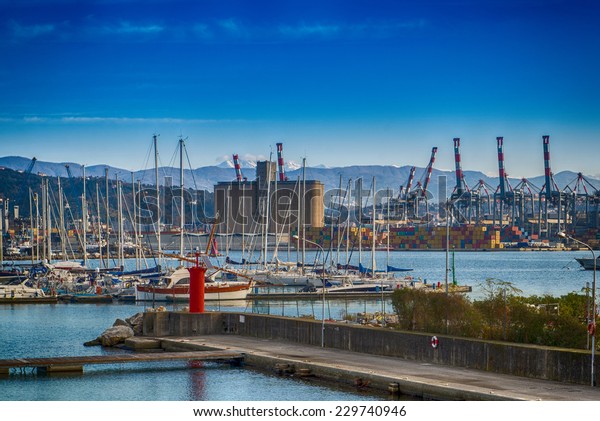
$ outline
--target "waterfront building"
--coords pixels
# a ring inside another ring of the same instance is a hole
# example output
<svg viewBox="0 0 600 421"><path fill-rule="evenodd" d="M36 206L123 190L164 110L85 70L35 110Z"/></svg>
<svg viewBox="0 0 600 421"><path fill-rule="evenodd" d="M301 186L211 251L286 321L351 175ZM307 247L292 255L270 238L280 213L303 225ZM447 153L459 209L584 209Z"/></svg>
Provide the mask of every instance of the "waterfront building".
<svg viewBox="0 0 600 421"><path fill-rule="evenodd" d="M219 231L239 234L243 232L250 234L264 227L269 219L268 230L272 233L286 233L297 228L299 222L308 227L319 228L324 226L324 184L317 180L278 180L276 163L267 161L259 161L256 168L256 177L255 181L240 180L225 182L220 182L214 186L215 200L215 210L219 215Z"/></svg>

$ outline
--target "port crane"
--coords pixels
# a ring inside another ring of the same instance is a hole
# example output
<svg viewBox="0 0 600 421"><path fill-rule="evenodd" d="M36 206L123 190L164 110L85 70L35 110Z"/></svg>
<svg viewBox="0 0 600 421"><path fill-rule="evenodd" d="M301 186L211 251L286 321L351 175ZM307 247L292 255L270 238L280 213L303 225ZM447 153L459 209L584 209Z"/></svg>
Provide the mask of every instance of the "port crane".
<svg viewBox="0 0 600 421"><path fill-rule="evenodd" d="M549 215L552 210L556 215L556 227L551 230L558 232L563 231L567 223L567 217L566 196L558 187L554 179L553 173L551 169L550 161L549 136L543 135L544 169L545 182L541 189L542 191L539 197L539 202L540 210L543 206L543 226L540 227L540 234L545 233L547 237L551 237L551 232Z"/></svg>
<svg viewBox="0 0 600 421"><path fill-rule="evenodd" d="M69 164L65 164L66 171L69 179L73 178L72 173L70 169L70 168Z"/></svg>
<svg viewBox="0 0 600 421"><path fill-rule="evenodd" d="M563 190L564 197L567 203L567 208L571 215L570 220L570 230L573 232L580 227L589 227L598 225L597 217L600 203L600 192L580 171L574 180L567 184ZM596 212L591 212L592 206ZM597 215L594 220L593 215ZM564 224L567 225L567 220Z"/></svg>
<svg viewBox="0 0 600 421"><path fill-rule="evenodd" d="M285 176L284 161L282 151L282 143L276 143L278 159L279 181L282 182L286 181L289 179Z"/></svg>
<svg viewBox="0 0 600 421"><path fill-rule="evenodd" d="M419 181L417 185L417 190L416 211L418 215L419 201L425 201L425 214L429 215L428 191L429 185L438 148L433 146L429 162L425 170L423 182Z"/></svg>
<svg viewBox="0 0 600 421"><path fill-rule="evenodd" d="M236 176L236 181L241 182L246 180L243 176L241 169L241 167L238 154L233 154L233 159Z"/></svg>
<svg viewBox="0 0 600 421"><path fill-rule="evenodd" d="M446 203L447 212L452 213L451 217L456 221L460 223L472 223L472 211L476 206L478 200L477 193L470 190L464 178L464 174L462 168L460 148L460 138L453 138L454 145L455 169L456 183L449 202Z"/></svg>
<svg viewBox="0 0 600 421"><path fill-rule="evenodd" d="M510 184L505 168L504 151L504 137L496 137L497 145L498 164L499 176L499 184L493 196L493 224L495 227L497 221L500 226L504 225L505 218L504 216L508 211L508 209L512 210L512 225L516 219L516 201L515 192Z"/></svg>
<svg viewBox="0 0 600 421"><path fill-rule="evenodd" d="M37 160L37 158L35 157L33 157L30 162L27 169L26 170L26 174L29 175L32 171Z"/></svg>

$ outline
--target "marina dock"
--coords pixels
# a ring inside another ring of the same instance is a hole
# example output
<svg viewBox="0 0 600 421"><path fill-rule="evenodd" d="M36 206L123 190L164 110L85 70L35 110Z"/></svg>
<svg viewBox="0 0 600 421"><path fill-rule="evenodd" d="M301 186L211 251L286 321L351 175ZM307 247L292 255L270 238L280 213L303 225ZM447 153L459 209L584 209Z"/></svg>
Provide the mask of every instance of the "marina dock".
<svg viewBox="0 0 600 421"><path fill-rule="evenodd" d="M267 300L271 299L276 300L319 300L323 298L323 294L319 292L269 292L259 293L251 293L247 295L247 300ZM326 291L325 296L326 300L377 299L383 297L390 298L394 290L384 290L375 292L334 292ZM472 287L467 285L459 286L453 285L449 288L451 293L465 293L472 292ZM444 287L433 289L431 284L424 287L430 291L435 292L445 292Z"/></svg>
<svg viewBox="0 0 600 421"><path fill-rule="evenodd" d="M316 292L270 292L266 293L251 293L247 295L247 300L320 300L323 298L323 294ZM377 299L383 296L390 297L393 291L383 291L379 292L350 292L326 293L324 297L328 300L338 299L336 300L351 299Z"/></svg>
<svg viewBox="0 0 600 421"><path fill-rule="evenodd" d="M4 359L0 360L0 375L9 375L11 369L20 369L33 368L38 370L38 372L83 372L83 365L112 364L135 363L182 360L193 361L207 361L230 362L240 363L244 357L242 353L223 350L203 351L198 350L188 352L132 353L113 355L35 358Z"/></svg>
<svg viewBox="0 0 600 421"><path fill-rule="evenodd" d="M23 298L0 298L0 304L54 304L58 302L58 296L49 296L47 297Z"/></svg>

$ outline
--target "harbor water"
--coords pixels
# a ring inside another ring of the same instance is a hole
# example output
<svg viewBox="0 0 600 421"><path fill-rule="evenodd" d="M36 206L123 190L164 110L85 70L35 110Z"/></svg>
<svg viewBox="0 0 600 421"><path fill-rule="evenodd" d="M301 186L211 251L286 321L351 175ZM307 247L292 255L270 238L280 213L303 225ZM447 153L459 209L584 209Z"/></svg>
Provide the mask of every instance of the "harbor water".
<svg viewBox="0 0 600 421"><path fill-rule="evenodd" d="M230 400L235 401L252 400L370 400L383 398L348 388L338 389L311 381L280 377L243 368L213 363L191 368L180 362L87 366L83 375L69 376L39 376L33 372L14 373L7 377L0 377L1 400L10 401L41 400ZM118 318L124 319L144 310L152 303L0 305L0 358L13 358L94 355L125 351L83 346L84 342L94 339ZM505 251L501 252L457 252L454 257L455 276L460 285L471 285L473 300L484 293L479 285L489 278L510 282L525 295L562 295L572 292L580 293L585 284L592 281L592 273L581 269L574 257L589 257L587 252L533 252ZM239 311L290 316L311 315L318 319L322 317L322 302L306 301L251 300L231 303L208 303L207 311ZM389 265L413 269L409 276L429 282L444 284L446 256L444 252L391 252L389 256ZM337 319L347 313L391 311L391 304L388 299L328 300L325 304L325 317ZM376 265L383 269L388 262L388 252L377 252ZM167 309L181 309L184 304L166 304ZM363 255L362 263L370 267L371 258ZM307 252L307 260L315 258L315 252ZM351 263L358 263L358 256L354 255ZM92 260L90 266L100 264ZM128 260L127 267L135 264ZM168 264L177 265L176 260Z"/></svg>
<svg viewBox="0 0 600 421"><path fill-rule="evenodd" d="M548 295L559 296L574 292L581 292L587 282L592 283L592 271L584 271L574 258L589 258L592 254L588 251L530 251L517 249L500 251L458 251L448 253L448 279L451 283L453 278L452 268L454 267L454 277L459 285L468 285L474 287L470 296L475 299L481 297L484 292L481 287L488 278L511 283L526 296L535 295ZM442 251L395 251L391 252L377 251L375 255L375 270L384 270L388 264L395 267L413 269L409 272L400 272L396 275L400 277L408 276L430 283L445 285L446 275L446 253ZM361 256L355 251L350 254L350 265L357 265L361 262L363 266L371 268L372 257L369 251L364 251ZM328 254L326 250L326 264L335 263L345 264L346 260L345 252ZM320 254L313 251L306 251L306 264L321 266L322 262ZM289 260L296 262L296 252L290 252ZM283 260L289 257L280 251L278 259ZM240 259L240 254L232 253L231 259Z"/></svg>
<svg viewBox="0 0 600 421"><path fill-rule="evenodd" d="M160 362L85 366L84 374L70 375L38 375L32 368L0 378L1 401L167 401L203 400L212 401L248 401L377 400L380 396L345 388L336 388L329 384L321 384L315 380L304 380L278 376L273 373L262 373L242 367L234 367L227 364L209 363L194 364L191 368L186 362ZM120 349L82 346L84 342L95 338L118 318L126 318L144 309L140 304L37 304L33 305L0 305L0 358L54 357L59 356L96 355L124 352Z"/></svg>

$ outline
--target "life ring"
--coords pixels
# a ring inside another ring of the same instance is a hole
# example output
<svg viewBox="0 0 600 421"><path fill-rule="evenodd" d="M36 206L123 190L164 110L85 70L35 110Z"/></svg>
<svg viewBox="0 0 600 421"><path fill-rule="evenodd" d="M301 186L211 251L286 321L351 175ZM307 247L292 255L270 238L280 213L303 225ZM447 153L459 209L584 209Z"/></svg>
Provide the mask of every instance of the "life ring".
<svg viewBox="0 0 600 421"><path fill-rule="evenodd" d="M588 333L592 336L596 335L595 334L595 329L596 327L594 323L590 322L587 327Z"/></svg>
<svg viewBox="0 0 600 421"><path fill-rule="evenodd" d="M436 335L431 338L431 344L432 348L436 349L438 347L439 341Z"/></svg>

